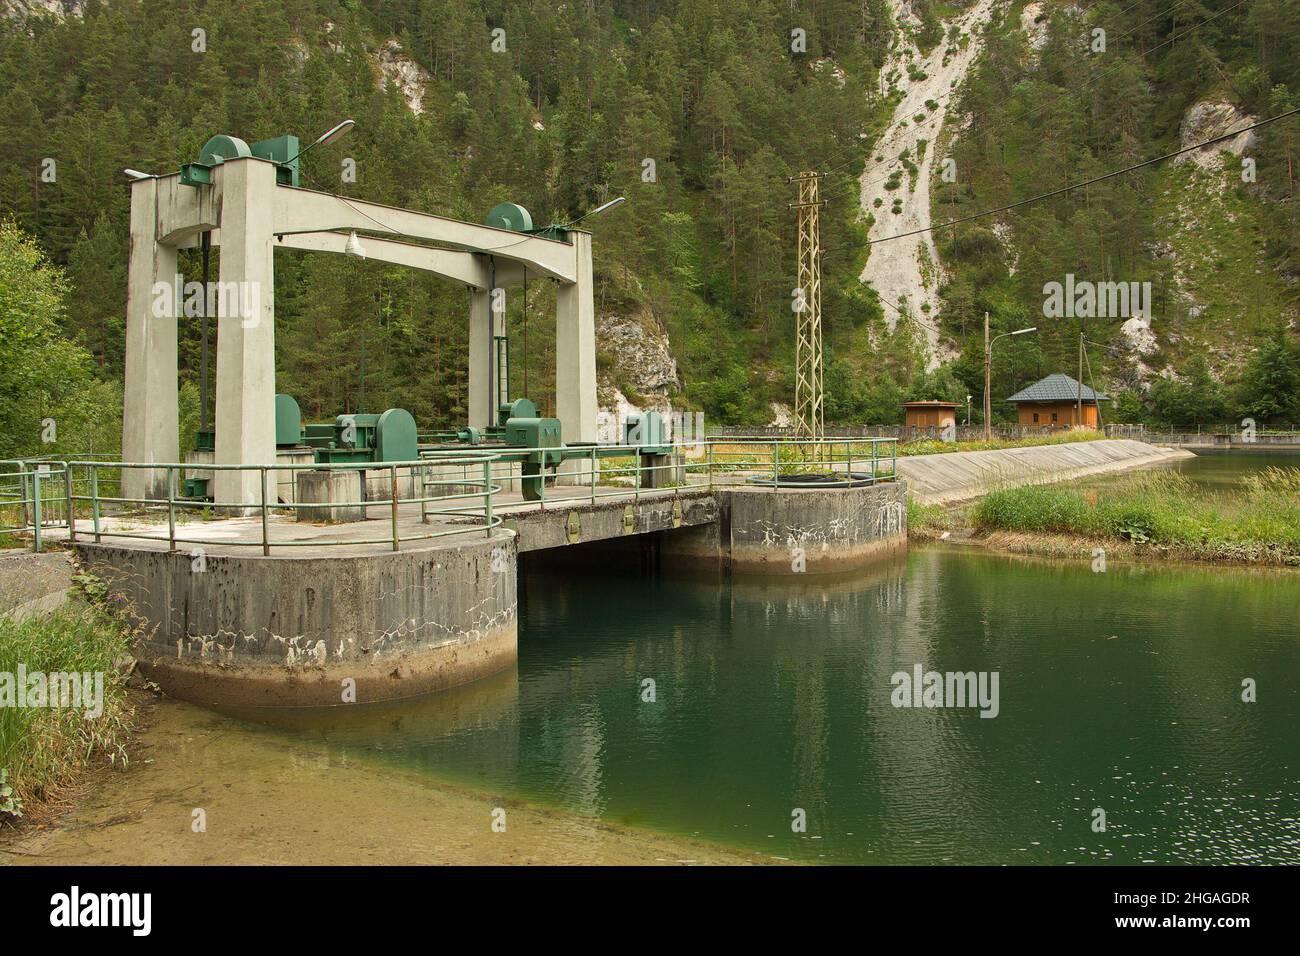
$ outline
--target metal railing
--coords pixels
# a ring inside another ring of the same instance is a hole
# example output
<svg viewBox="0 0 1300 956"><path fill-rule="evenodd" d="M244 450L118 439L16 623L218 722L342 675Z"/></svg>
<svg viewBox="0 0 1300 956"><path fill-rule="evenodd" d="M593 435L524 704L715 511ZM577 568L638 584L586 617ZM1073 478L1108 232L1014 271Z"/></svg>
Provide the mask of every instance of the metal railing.
<svg viewBox="0 0 1300 956"><path fill-rule="evenodd" d="M788 488L801 487L836 488L895 480L897 473L897 442L893 438L798 440L728 438L673 445L566 446L562 463L551 460L559 448L428 449L419 460L395 462L244 464L112 462L100 459L0 461L0 547L9 536L39 552L53 531L70 541L140 540L166 544L169 551L197 547L259 548L268 557L275 548L384 545L397 552L406 543L482 531L489 537L502 524L501 507L545 509L551 503L672 495L738 484ZM212 500L179 494L183 478L211 474L211 490L226 486L218 474L253 475L254 501ZM300 472L357 473L338 500L335 488L311 501L298 501ZM193 518L203 525L222 518L256 519L237 536L195 533ZM523 490L525 460L547 461L532 478L535 500L503 492L508 484ZM381 538L358 530L382 506L388 533ZM149 493L126 494L127 474L146 471ZM322 533L318 524L285 524L284 516L315 520L340 528L337 534ZM285 527L312 528L310 534L274 534Z"/></svg>
<svg viewBox="0 0 1300 956"><path fill-rule="evenodd" d="M760 438L712 439L671 445L587 445L584 454L574 456L575 447L568 445L563 463L546 465L533 480L538 497L534 500L511 499L500 506L514 509L534 507L544 511L548 504L631 496L634 501L646 497L710 490L718 485L743 484L785 487L810 487L807 481L791 480L798 476L816 475L822 479L815 487L832 488L892 481L897 477L897 440L890 438L847 440L774 440ZM521 487L530 477L521 471L524 459L540 459L558 449L542 447L513 447L500 449L492 480ZM445 469L455 468L455 455L473 452L438 451ZM457 484L456 478L443 476L446 484Z"/></svg>
<svg viewBox="0 0 1300 956"><path fill-rule="evenodd" d="M404 477L414 487L417 476L436 463L425 460L373 463L316 463L244 465L73 461L67 463L68 513L72 518L65 524L68 540L76 541L80 533L99 543L106 539L166 540L170 551L182 546L258 547L268 557L274 548L363 545L386 545L398 552L402 544L482 530L489 536L501 523L492 510L492 495L500 489L490 481L491 454L480 454L472 463L481 469L482 478L457 482L472 488L438 496L400 494ZM352 524L328 519L335 513L357 513L364 520L372 509L386 506L389 529L384 538L343 532L335 536L316 534L295 539L274 538L272 517L306 510L327 515L327 524ZM256 503L188 498L177 494L178 477L189 471L254 474L257 497ZM310 501L281 500L277 490L284 485L278 475L305 471L358 474L355 497ZM257 533L248 539L191 535L177 530L178 518L196 513L204 523L221 516L259 519ZM166 498L127 496L121 491L123 474L134 469L163 475ZM433 516L450 514L481 517L481 521L411 533L410 525L427 526ZM165 517L167 530L165 538L158 529L143 532L127 525L154 519L159 526ZM419 505L418 522L402 522L401 503ZM430 509L429 504L471 499L482 503ZM370 490L377 487L387 492L372 496ZM269 490L274 475L276 492Z"/></svg>
<svg viewBox="0 0 1300 956"><path fill-rule="evenodd" d="M1256 445L1277 445L1292 446L1300 444L1300 432L1288 426L1259 427L1249 431L1239 425L1209 426L1197 426L1195 430L1177 429L1166 426L1153 426L1116 424L1104 426L1107 437L1131 438L1155 444L1172 444L1202 446L1218 446L1246 447Z"/></svg>
<svg viewBox="0 0 1300 956"><path fill-rule="evenodd" d="M66 528L68 524L67 467L64 462L42 458L0 461L0 548L8 537L31 535L33 551L41 552L44 534L50 530Z"/></svg>

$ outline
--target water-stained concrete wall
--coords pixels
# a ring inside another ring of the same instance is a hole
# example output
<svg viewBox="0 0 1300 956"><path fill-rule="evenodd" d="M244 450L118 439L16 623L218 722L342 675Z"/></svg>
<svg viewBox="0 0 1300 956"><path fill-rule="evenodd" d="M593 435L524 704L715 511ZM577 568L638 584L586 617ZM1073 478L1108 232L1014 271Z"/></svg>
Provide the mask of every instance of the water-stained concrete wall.
<svg viewBox="0 0 1300 956"><path fill-rule="evenodd" d="M716 524L677 531L663 537L662 552L663 561L696 566L718 564L732 571L778 575L848 570L906 550L906 487L902 482L855 488L810 489L730 488L715 491L720 515Z"/></svg>
<svg viewBox="0 0 1300 956"><path fill-rule="evenodd" d="M101 576L142 625L135 649L142 670L173 696L204 703L257 706L323 706L343 704L350 680L358 703L400 699L464 683L503 669L516 661L516 537L500 531L493 537L444 539L438 546L352 556L192 556L158 550L81 543L77 546L88 569Z"/></svg>
<svg viewBox="0 0 1300 956"><path fill-rule="evenodd" d="M506 517L504 526L518 532L520 552L557 548L572 544L581 544L685 527L717 524L719 507L715 493L702 489L683 491L679 494L646 496L639 500L598 498L594 504L582 499L556 500L544 511L538 510Z"/></svg>

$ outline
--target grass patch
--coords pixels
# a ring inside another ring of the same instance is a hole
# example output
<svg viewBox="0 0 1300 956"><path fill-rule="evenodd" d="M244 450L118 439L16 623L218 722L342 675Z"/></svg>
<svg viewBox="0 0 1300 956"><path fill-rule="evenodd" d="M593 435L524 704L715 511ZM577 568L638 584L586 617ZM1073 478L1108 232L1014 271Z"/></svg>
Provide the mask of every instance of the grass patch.
<svg viewBox="0 0 1300 956"><path fill-rule="evenodd" d="M1125 541L1141 549L1163 551L1191 558L1300 566L1300 468L1272 468L1246 478L1239 490L1211 492L1175 472L1144 472L1116 479L1102 487L1031 486L994 489L973 506L970 519L977 531L1073 535L1100 541Z"/></svg>
<svg viewBox="0 0 1300 956"><path fill-rule="evenodd" d="M1044 435L1033 435L1014 439L966 440L954 442L946 442L936 439L922 439L898 444L899 457L956 452L979 451L1106 440L1104 434L1086 429L1076 429Z"/></svg>
<svg viewBox="0 0 1300 956"><path fill-rule="evenodd" d="M17 621L0 617L0 674L17 675L20 663L28 673L103 673L102 714L92 719L80 708L0 706L0 770L5 780L0 789L12 788L0 811L0 824L22 815L41 817L43 810L95 760L107 756L114 764L126 764L125 742L129 713L124 677L115 663L129 652L131 633L118 619L96 606L75 600L53 613Z"/></svg>
<svg viewBox="0 0 1300 956"><path fill-rule="evenodd" d="M952 508L936 504L921 504L909 495L907 502L907 527L910 536L927 537L937 536L944 531L952 531L961 526Z"/></svg>

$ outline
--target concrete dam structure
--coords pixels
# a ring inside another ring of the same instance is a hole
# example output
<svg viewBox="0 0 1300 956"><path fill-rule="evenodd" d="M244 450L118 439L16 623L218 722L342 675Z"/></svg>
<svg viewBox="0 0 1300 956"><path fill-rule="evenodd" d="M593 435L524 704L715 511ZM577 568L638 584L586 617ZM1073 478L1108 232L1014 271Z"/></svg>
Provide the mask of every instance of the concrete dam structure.
<svg viewBox="0 0 1300 956"><path fill-rule="evenodd" d="M543 509L501 505L501 526L388 550L373 544L346 544L347 534L360 540L374 533L375 520L331 526L336 545L279 548L269 556L249 553L239 534L257 522L222 521L229 542L197 550L172 549L167 538L73 542L86 568L103 579L141 624L136 653L142 672L173 696L201 703L239 707L310 707L404 699L467 683L508 668L517 659L518 557L524 551L544 560L548 550L598 542L608 548L653 536L665 566L713 568L723 573L785 575L851 569L906 550L905 484L884 481L863 486L810 489L738 486L675 489L652 495L556 499Z"/></svg>

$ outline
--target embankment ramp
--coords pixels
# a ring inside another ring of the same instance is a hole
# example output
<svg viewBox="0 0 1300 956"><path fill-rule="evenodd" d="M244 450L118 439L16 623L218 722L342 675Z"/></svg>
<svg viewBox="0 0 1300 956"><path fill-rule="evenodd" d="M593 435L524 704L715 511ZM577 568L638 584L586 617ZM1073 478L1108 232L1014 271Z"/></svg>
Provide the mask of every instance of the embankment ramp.
<svg viewBox="0 0 1300 956"><path fill-rule="evenodd" d="M1130 439L1103 440L987 451L961 452L905 457L898 459L898 471L907 480L910 494L921 504L946 504L976 498L997 486L1045 483L1120 471L1195 456L1182 449L1157 446Z"/></svg>

